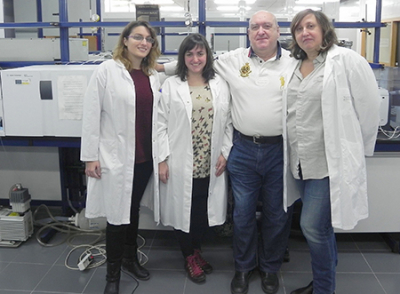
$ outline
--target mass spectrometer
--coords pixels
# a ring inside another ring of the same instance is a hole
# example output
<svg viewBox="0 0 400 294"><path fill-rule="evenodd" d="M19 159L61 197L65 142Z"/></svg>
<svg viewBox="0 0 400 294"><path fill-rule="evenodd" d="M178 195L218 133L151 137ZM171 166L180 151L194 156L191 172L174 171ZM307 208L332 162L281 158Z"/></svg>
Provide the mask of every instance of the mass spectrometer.
<svg viewBox="0 0 400 294"><path fill-rule="evenodd" d="M81 137L81 126L83 98L87 85L94 70L98 65L92 64L90 65L51 65L31 66L19 68L9 69L1 71L1 79L2 97L0 97L0 117L1 121L0 131L0 135L5 136L21 136L40 137L45 136L68 137Z"/></svg>
<svg viewBox="0 0 400 294"><path fill-rule="evenodd" d="M2 62L7 61L13 62L18 61L57 61L61 60L60 39L58 38L34 38L30 39L12 38L2 38L0 41L0 59ZM69 52L69 60L74 61L86 61L89 57L89 45L88 39L72 38L68 38Z"/></svg>

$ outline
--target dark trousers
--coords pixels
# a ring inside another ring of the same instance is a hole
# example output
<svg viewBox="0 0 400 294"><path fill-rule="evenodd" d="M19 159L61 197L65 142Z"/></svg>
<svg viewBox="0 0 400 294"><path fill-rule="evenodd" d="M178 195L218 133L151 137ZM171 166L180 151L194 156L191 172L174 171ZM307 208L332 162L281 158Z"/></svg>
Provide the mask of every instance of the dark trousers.
<svg viewBox="0 0 400 294"><path fill-rule="evenodd" d="M140 203L148 182L153 171L153 161L148 161L140 164L136 164L134 168L134 179L133 184L131 205L130 224L122 225L113 225L107 222L106 233L106 246L107 258L109 262L115 262L122 259L125 245L137 246L137 240L139 220Z"/></svg>
<svg viewBox="0 0 400 294"><path fill-rule="evenodd" d="M193 179L192 196L192 201L190 223L190 232L186 233L180 230L175 230L175 234L180 246L184 259L188 256L193 254L195 249L201 249L201 242L204 235L206 231L209 226L208 219L208 199L209 177L205 178Z"/></svg>

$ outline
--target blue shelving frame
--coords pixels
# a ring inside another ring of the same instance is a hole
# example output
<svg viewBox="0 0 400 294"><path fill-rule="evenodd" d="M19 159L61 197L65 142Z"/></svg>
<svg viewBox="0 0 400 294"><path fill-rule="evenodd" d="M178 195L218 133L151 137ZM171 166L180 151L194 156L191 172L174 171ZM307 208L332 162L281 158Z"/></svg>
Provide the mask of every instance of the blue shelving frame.
<svg viewBox="0 0 400 294"><path fill-rule="evenodd" d="M69 44L68 40L69 34L69 28L76 27L82 28L87 27L93 27L94 22L68 22L68 0L59 0L59 22L42 22L42 4L41 0L37 0L37 22L17 23L0 23L0 28L19 28L23 27L34 28L38 28L38 38L43 37L43 28L50 28L58 27L60 31L60 40L61 62L36 62L33 64L51 64L60 63L64 64L69 63ZM336 28L375 28L374 51L372 67L382 67L379 63L380 28L386 25L381 22L382 0L376 0L376 13L375 22L335 22L333 23ZM206 27L248 27L248 21L207 21L206 16L206 0L198 0L199 20L193 22L193 27L198 27L199 33L206 35ZM169 35L173 35L173 33L165 33L165 27L186 27L184 21L161 21L159 22L150 22L152 26L161 28L161 53L168 54L165 49L165 38ZM123 27L129 22L96 22L96 27ZM32 65L32 62L25 63L23 62L0 62L0 66L7 67L17 67L21 66ZM93 34L97 36L97 48L101 48L102 37L99 29ZM96 0L96 13L101 17L101 0ZM289 27L291 22L279 22L280 27ZM231 35L229 34L219 33L218 35Z"/></svg>

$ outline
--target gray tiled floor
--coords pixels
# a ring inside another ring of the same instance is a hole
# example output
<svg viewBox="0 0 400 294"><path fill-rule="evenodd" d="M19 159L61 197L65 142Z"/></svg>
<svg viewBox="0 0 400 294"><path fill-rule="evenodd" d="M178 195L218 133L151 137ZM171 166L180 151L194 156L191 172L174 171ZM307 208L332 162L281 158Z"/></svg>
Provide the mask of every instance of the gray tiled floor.
<svg viewBox="0 0 400 294"><path fill-rule="evenodd" d="M126 273L121 274L120 294L170 294L199 294L230 293L230 282L235 270L232 255L231 238L218 237L211 229L203 246L203 255L214 267L214 272L207 276L207 282L199 286L187 279L183 266L183 260L172 231L140 231L146 242L142 250L149 258L146 266L150 271L152 276L150 280L139 283ZM34 236L17 248L0 248L0 294L20 294L24 293L43 294L55 293L64 294L69 293L102 294L105 283L105 265L81 272L68 269L65 265L65 260L72 247L66 243L53 247L44 247L38 243ZM337 294L400 294L400 254L393 253L380 234L338 234L339 263L337 269ZM307 245L299 232L293 232L289 242L291 261L283 265L279 275L281 285L278 294L286 294L299 287L306 285L312 278L310 267L310 258ZM262 294L258 273L254 273L250 281L249 294ZM80 252L76 251L68 258L69 265L75 266ZM86 243L91 237L84 236L80 239L75 239L74 244ZM64 237L59 232L52 241L58 241Z"/></svg>

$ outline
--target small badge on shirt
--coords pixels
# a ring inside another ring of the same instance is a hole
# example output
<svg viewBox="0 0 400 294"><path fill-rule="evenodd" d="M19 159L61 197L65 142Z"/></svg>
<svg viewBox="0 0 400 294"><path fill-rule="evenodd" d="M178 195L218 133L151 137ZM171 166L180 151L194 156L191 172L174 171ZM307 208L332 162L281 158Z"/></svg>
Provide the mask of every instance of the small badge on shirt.
<svg viewBox="0 0 400 294"><path fill-rule="evenodd" d="M285 83L285 79L282 75L280 78L281 85L280 87L281 91L284 87Z"/></svg>
<svg viewBox="0 0 400 294"><path fill-rule="evenodd" d="M243 77L248 77L251 72L249 63L246 63L245 66L244 64L240 70L240 75Z"/></svg>

